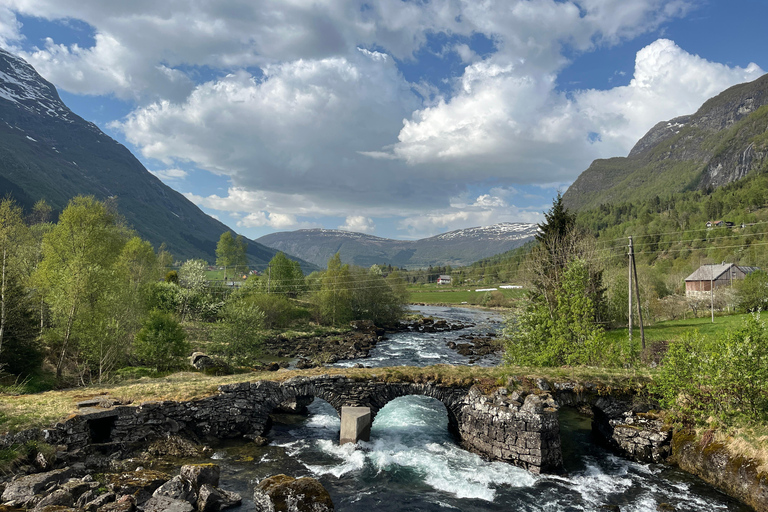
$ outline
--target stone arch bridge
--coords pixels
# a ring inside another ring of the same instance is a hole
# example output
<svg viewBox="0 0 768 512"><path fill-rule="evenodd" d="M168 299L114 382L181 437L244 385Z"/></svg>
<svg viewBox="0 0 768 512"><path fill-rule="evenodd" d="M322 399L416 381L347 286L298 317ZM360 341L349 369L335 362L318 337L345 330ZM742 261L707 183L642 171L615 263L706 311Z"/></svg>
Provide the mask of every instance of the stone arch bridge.
<svg viewBox="0 0 768 512"><path fill-rule="evenodd" d="M265 434L269 427L270 415L276 409L292 403L308 403L311 398L321 398L333 406L344 420L344 408L365 408L368 416L354 416L359 432L370 424L378 411L395 398L411 395L434 397L445 405L451 430L463 447L491 459L505 461L537 473L556 471L563 466L557 404L575 405L588 403L603 411L609 439L616 430L609 422L626 412L627 408L596 393L577 391L574 385L532 392L510 391L502 387L489 394L482 393L477 387L457 387L428 382L387 382L374 377L355 379L340 375L324 375L310 377L297 377L282 382L272 381L245 382L220 386L216 395L197 400L182 402L167 401L103 407L86 407L78 414L50 429L42 431L42 437L50 443L65 444L69 450L96 446L106 450L111 446L141 443L176 433L191 433L202 438L256 437ZM639 428L634 425L627 431L636 436Z"/></svg>

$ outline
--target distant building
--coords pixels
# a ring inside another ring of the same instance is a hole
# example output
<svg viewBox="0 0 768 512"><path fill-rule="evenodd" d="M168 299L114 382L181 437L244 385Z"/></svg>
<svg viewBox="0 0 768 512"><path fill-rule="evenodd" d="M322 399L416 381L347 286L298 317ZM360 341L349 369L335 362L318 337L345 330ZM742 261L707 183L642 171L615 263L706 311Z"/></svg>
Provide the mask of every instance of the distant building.
<svg viewBox="0 0 768 512"><path fill-rule="evenodd" d="M452 280L450 275L440 275L437 280L437 284L439 285L444 284L451 284Z"/></svg>
<svg viewBox="0 0 768 512"><path fill-rule="evenodd" d="M718 220L712 221L711 220L706 223L706 227L708 228L719 227L734 227L734 223L729 221Z"/></svg>
<svg viewBox="0 0 768 512"><path fill-rule="evenodd" d="M703 265L693 273L685 279L686 289L686 296L692 297L709 294L712 289L716 289L720 287L731 286L734 281L742 280L747 275L759 269L758 267L740 266L734 264L722 262L721 264Z"/></svg>

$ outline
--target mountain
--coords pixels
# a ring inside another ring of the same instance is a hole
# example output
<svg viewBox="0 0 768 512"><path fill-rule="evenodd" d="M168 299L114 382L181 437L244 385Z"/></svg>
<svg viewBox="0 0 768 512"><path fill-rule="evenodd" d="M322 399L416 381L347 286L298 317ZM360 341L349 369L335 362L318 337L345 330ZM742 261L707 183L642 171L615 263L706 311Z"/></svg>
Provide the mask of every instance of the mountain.
<svg viewBox="0 0 768 512"><path fill-rule="evenodd" d="M688 190L705 190L719 187L742 178L752 172L765 172L768 168L768 74L754 81L734 86L705 102L696 113L659 123L638 141L627 157L595 160L577 179L563 195L564 204L571 209L586 209L598 207L602 204L651 199Z"/></svg>
<svg viewBox="0 0 768 512"><path fill-rule="evenodd" d="M338 230L312 229L274 233L261 237L257 241L271 247L297 256L324 268L331 257L338 251L343 262L366 267L375 264L389 264L410 269L449 265L454 266L467 265L477 260L510 250L522 245L533 237L537 230L536 224L502 223L486 227L478 227L454 231L424 239L413 241L387 239L365 234Z"/></svg>
<svg viewBox="0 0 768 512"><path fill-rule="evenodd" d="M0 48L0 196L10 195L28 211L36 200L43 198L59 213L75 195L93 195L99 199L116 198L118 210L139 235L157 247L164 242L177 259L202 258L210 262L215 261L215 248L221 234L230 228L206 214L182 195L164 184L147 170L126 148L105 134L95 125L74 114L61 100L54 86L45 80L25 61ZM248 255L252 264L266 264L277 251L248 240Z"/></svg>

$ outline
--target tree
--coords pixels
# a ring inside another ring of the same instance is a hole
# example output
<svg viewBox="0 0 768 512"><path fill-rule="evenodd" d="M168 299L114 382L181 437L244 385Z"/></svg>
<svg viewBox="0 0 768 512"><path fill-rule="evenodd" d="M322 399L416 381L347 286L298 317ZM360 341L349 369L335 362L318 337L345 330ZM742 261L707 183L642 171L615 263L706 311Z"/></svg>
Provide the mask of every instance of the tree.
<svg viewBox="0 0 768 512"><path fill-rule="evenodd" d="M323 322L334 325L348 322L353 319L352 291L352 279L349 266L341 263L340 256L338 252L329 260L327 268L321 279L321 287L315 296L315 304L320 318Z"/></svg>
<svg viewBox="0 0 768 512"><path fill-rule="evenodd" d="M10 298L9 290L12 283L16 282L19 276L19 267L18 258L21 246L29 242L29 231L23 221L22 212L12 199L6 198L0 202L0 357L2 354L10 316L14 314L13 310L16 305Z"/></svg>
<svg viewBox="0 0 768 512"><path fill-rule="evenodd" d="M228 300L222 310L222 321L216 331L216 338L219 343L219 350L228 357L240 364L247 363L258 355L261 348L261 337L259 331L263 324L265 315L259 307L257 302L249 295Z"/></svg>
<svg viewBox="0 0 768 512"><path fill-rule="evenodd" d="M278 251L269 264L268 277L268 289L269 293L278 293L295 296L305 290L304 276L302 271L298 262L290 260L284 253Z"/></svg>
<svg viewBox="0 0 768 512"><path fill-rule="evenodd" d="M580 259L575 259L568 264L563 274L563 278L555 294L554 314L550 314L545 301L529 300L523 313L508 323L505 329L506 345L505 359L508 364L545 366L609 364L615 362L609 360L611 355L607 353L607 343L602 327L594 322L595 306L588 292L589 284L589 272L586 262Z"/></svg>
<svg viewBox="0 0 768 512"><path fill-rule="evenodd" d="M235 239L230 231L226 231L221 235L217 245L216 252L217 257L216 264L223 267L225 271L225 279L227 278L226 273L227 267L245 267L247 264L247 245L242 236L238 234Z"/></svg>
<svg viewBox="0 0 768 512"><path fill-rule="evenodd" d="M768 273L762 270L758 270L749 274L740 282L736 285L738 304L740 309L747 312L754 311L765 311L768 307Z"/></svg>
<svg viewBox="0 0 768 512"><path fill-rule="evenodd" d="M191 350L184 331L173 315L157 311L152 311L136 335L134 347L134 352L141 362L155 367L159 371L169 370L179 365L181 358L187 356Z"/></svg>
<svg viewBox="0 0 768 512"><path fill-rule="evenodd" d="M58 347L59 354L56 366L57 377L61 377L64 362L73 345L76 350L82 337L86 335L86 327L94 323L94 316L105 312L98 307L102 299L122 284L116 278L115 264L128 238L128 233L117 224L115 215L105 204L92 197L79 196L72 199L62 213L56 226L42 238L42 260L35 273L35 279L43 293L53 316L53 328L46 334L51 344Z"/></svg>
<svg viewBox="0 0 768 512"><path fill-rule="evenodd" d="M507 338L507 361L511 364L533 364L551 366L566 364L592 364L603 355L606 340L599 322L607 310L601 270L596 253L593 238L575 227L575 217L562 205L562 198L559 193L551 209L545 215L546 222L539 225L540 231L536 237L538 243L528 256L527 264L530 280L526 306L522 314L510 320L505 331Z"/></svg>

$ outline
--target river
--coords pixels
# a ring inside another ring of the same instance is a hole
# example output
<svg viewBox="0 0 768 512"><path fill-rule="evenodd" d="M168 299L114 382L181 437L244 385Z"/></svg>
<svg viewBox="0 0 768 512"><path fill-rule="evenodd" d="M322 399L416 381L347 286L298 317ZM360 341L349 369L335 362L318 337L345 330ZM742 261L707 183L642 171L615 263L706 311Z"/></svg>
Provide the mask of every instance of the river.
<svg viewBox="0 0 768 512"><path fill-rule="evenodd" d="M750 510L697 478L665 465L633 463L617 457L591 443L590 419L564 407L560 414L565 466L563 475L535 475L505 463L487 461L458 447L447 429L448 420L444 405L433 398L410 396L393 400L376 415L370 441L352 445L338 446L340 421L335 411L327 402L317 400L309 407L309 416L275 415L267 447L259 447L241 442L232 442L218 446L212 458L222 466L222 487L239 492L245 499L239 510L254 510L251 495L254 484L267 476L278 473L318 478L330 493L337 511L623 511L746 511ZM437 363L468 364L468 359L447 348L445 343L467 332L455 331L435 334L399 333L380 343L366 360L341 362L337 366L348 366L359 362L372 366L414 365L423 366ZM497 314L475 309L420 307L422 312L451 321L476 324L469 331L480 336L500 329L503 319ZM477 364L498 364L498 358L488 357Z"/></svg>

